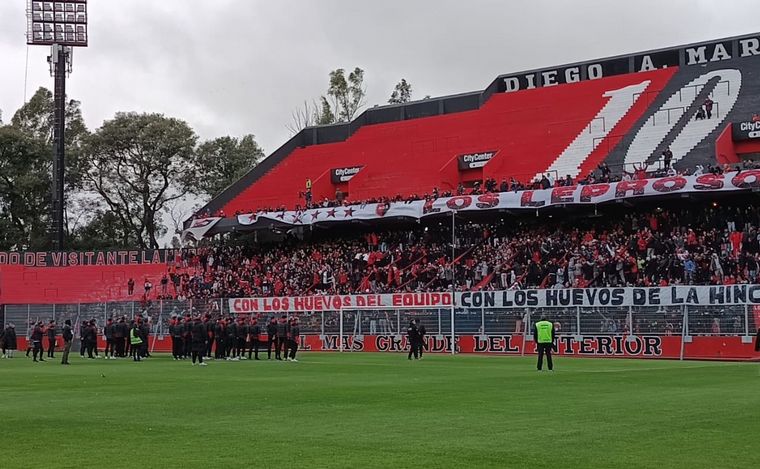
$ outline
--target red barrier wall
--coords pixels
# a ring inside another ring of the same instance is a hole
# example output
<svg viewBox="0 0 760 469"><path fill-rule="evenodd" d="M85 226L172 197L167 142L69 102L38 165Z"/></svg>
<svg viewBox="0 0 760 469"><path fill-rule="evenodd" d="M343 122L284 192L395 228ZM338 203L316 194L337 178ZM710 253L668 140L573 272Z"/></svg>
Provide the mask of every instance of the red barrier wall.
<svg viewBox="0 0 760 469"><path fill-rule="evenodd" d="M582 336L580 341L574 336L562 336L558 337L556 355L569 357L679 359L681 349L681 336L641 335L629 340L624 336L599 336ZM754 351L754 343L742 343L742 338L735 336L693 336L691 342L684 344L684 358L689 359L730 360L760 360L760 352ZM461 335L456 337L458 353L479 353L513 355L522 355L523 339L522 335L479 336ZM408 343L406 337L400 339L396 336L366 336L361 337L343 336L343 351L348 352L408 352ZM340 348L337 335L326 336L323 341L318 335L301 336L299 351L338 351ZM428 353L449 353L450 336L427 336ZM171 340L168 336L151 338L151 349L156 352L171 352ZM535 354L535 342L527 341L526 354ZM19 351L26 348L25 338L19 338ZM106 343L100 338L98 347L102 352ZM60 337L58 343L59 347L61 343Z"/></svg>

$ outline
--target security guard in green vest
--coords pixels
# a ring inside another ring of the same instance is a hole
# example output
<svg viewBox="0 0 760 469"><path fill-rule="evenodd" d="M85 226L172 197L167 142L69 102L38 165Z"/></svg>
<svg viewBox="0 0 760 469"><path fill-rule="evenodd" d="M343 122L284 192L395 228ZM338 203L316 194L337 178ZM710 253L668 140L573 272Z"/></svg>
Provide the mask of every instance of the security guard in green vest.
<svg viewBox="0 0 760 469"><path fill-rule="evenodd" d="M131 346L131 353L133 360L137 362L141 361L141 356L142 348L141 346L143 342L138 325L134 323L130 331L129 337Z"/></svg>
<svg viewBox="0 0 760 469"><path fill-rule="evenodd" d="M540 321L536 322L533 329L534 340L537 342L538 361L537 366L538 371L542 371L544 353L546 355L548 368L550 371L553 370L552 353L553 344L556 337L553 323L542 316Z"/></svg>

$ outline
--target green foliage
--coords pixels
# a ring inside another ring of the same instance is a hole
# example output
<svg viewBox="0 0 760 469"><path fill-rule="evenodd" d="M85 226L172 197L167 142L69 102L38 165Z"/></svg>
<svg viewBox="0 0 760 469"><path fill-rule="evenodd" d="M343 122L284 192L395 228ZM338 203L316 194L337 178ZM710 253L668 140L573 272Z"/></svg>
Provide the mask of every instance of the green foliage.
<svg viewBox="0 0 760 469"><path fill-rule="evenodd" d="M193 130L184 121L155 114L118 113L114 119L105 122L88 140L85 153L90 165L83 177L85 188L99 194L106 205L118 219L122 230L135 240L138 246L144 248L159 248L157 239L167 228L161 223L159 213L168 202L183 197L197 181L194 151L197 138Z"/></svg>
<svg viewBox="0 0 760 469"><path fill-rule="evenodd" d="M319 108L315 109L314 120L314 125L326 125L331 124L336 122L336 118L331 106L326 97L322 96L321 95L320 100Z"/></svg>
<svg viewBox="0 0 760 469"><path fill-rule="evenodd" d="M95 209L87 224L75 228L71 234L67 249L74 250L86 250L99 249L103 250L133 247L137 243L129 233L125 231L124 227L116 213L112 211L100 209Z"/></svg>
<svg viewBox="0 0 760 469"><path fill-rule="evenodd" d="M49 214L51 209L50 198L51 176L52 164L50 147L47 143L11 125L0 126L0 249L45 249L49 248L48 237Z"/></svg>
<svg viewBox="0 0 760 469"><path fill-rule="evenodd" d="M366 103L366 89L363 84L364 76L364 72L361 68L357 67L346 78L344 69L340 68L329 73L329 85L327 94L332 100L332 111L334 114L337 122L348 122L352 120L358 111Z"/></svg>
<svg viewBox="0 0 760 469"><path fill-rule="evenodd" d="M241 177L265 156L263 151L256 141L254 135L247 135L241 138L226 136L203 142L195 152L194 165L199 177L187 187L190 192L199 195L214 196Z"/></svg>
<svg viewBox="0 0 760 469"><path fill-rule="evenodd" d="M411 85L403 77L400 82L396 84L394 89L387 103L393 104L397 104L406 103L411 101L412 89Z"/></svg>

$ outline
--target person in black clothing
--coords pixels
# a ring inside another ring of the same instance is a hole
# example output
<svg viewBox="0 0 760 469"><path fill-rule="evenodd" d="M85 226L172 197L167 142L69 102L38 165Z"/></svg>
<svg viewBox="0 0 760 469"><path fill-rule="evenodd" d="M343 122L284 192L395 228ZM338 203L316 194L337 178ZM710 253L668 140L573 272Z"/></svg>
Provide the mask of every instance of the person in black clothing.
<svg viewBox="0 0 760 469"><path fill-rule="evenodd" d="M80 354L81 358L85 358L85 356L87 345L87 340L86 338L88 325L88 321L82 321L79 327L80 343Z"/></svg>
<svg viewBox="0 0 760 469"><path fill-rule="evenodd" d="M125 350L126 352L125 345L128 340L129 330L128 326L126 322L126 318L122 316L114 327L113 338L115 346L116 357L126 357Z"/></svg>
<svg viewBox="0 0 760 469"><path fill-rule="evenodd" d="M414 359L418 359L418 353L419 333L417 328L416 321L413 319L411 319L407 331L407 337L409 344L409 350L408 359L411 360L414 355Z"/></svg>
<svg viewBox="0 0 760 469"><path fill-rule="evenodd" d="M203 357L206 351L206 344L208 337L206 325L201 321L200 317L196 316L192 324L191 331L191 351L192 365L195 365L196 361L202 366L207 366L203 361Z"/></svg>
<svg viewBox="0 0 760 469"><path fill-rule="evenodd" d="M268 338L267 339L267 350L268 360L271 360L272 349L274 345L276 350L276 337L277 325L276 320L273 316L266 326L266 330Z"/></svg>
<svg viewBox="0 0 760 469"><path fill-rule="evenodd" d="M86 323L85 329L84 342L87 355L87 358L94 359L93 352L97 352L97 330L96 323L94 319Z"/></svg>
<svg viewBox="0 0 760 469"><path fill-rule="evenodd" d="M48 345L47 358L54 358L54 352L56 345L56 324L54 320L50 320L46 330L46 334L48 339Z"/></svg>
<svg viewBox="0 0 760 469"><path fill-rule="evenodd" d="M418 349L419 359L422 359L423 355L423 350L427 350L427 344L425 339L426 333L426 329L424 324L420 323L418 327Z"/></svg>
<svg viewBox="0 0 760 469"><path fill-rule="evenodd" d="M290 323L289 332L289 346L290 352L289 357L286 350L286 356L289 361L297 362L296 355L300 338L300 328L297 317L293 317Z"/></svg>
<svg viewBox="0 0 760 469"><path fill-rule="evenodd" d="M245 321L245 318L241 317L237 320L236 334L236 356L245 361L246 340L248 335L248 327Z"/></svg>
<svg viewBox="0 0 760 469"><path fill-rule="evenodd" d="M225 354L226 347L225 340L227 334L226 329L226 323L223 318L219 318L216 323L215 328L215 339L216 343L215 356L216 359L224 359L226 355Z"/></svg>
<svg viewBox="0 0 760 469"><path fill-rule="evenodd" d="M227 330L226 347L226 358L230 360L235 360L237 357L237 325L234 318L230 317L228 320Z"/></svg>
<svg viewBox="0 0 760 469"><path fill-rule="evenodd" d="M33 358L34 362L38 362L37 357L39 353L39 361L44 363L42 346L43 334L43 322L39 321L34 327L31 335Z"/></svg>
<svg viewBox="0 0 760 469"><path fill-rule="evenodd" d="M148 319L139 318L143 320L138 322L140 325L139 330L142 341L140 345L140 356L144 358L150 357L149 348L149 341L150 327Z"/></svg>
<svg viewBox="0 0 760 469"><path fill-rule="evenodd" d="M106 323L104 327L103 331L106 341L106 347L104 353L106 359L114 359L114 352L115 346L113 336L113 334L115 327L113 320L113 318L109 318Z"/></svg>
<svg viewBox="0 0 760 469"><path fill-rule="evenodd" d="M258 354L259 342L259 337L261 333L261 328L258 324L255 316L251 321L249 328L249 345L248 358L251 359L252 351L256 360L259 360Z"/></svg>
<svg viewBox="0 0 760 469"><path fill-rule="evenodd" d="M179 360L181 355L181 345L182 341L181 328L178 319L176 315L172 315L169 326L169 334L171 338L172 346L172 355L174 360Z"/></svg>
<svg viewBox="0 0 760 469"><path fill-rule="evenodd" d="M760 329L759 327L756 334L755 349L756 352L760 352Z"/></svg>
<svg viewBox="0 0 760 469"><path fill-rule="evenodd" d="M17 337L15 329L15 325L13 323L9 323L5 329L3 333L3 356L9 358L13 358L15 350L17 349Z"/></svg>
<svg viewBox="0 0 760 469"><path fill-rule="evenodd" d="M182 332L183 350L182 354L183 358L190 358L191 354L191 337L192 323L190 314L189 313L185 315L184 323L183 321L182 326Z"/></svg>
<svg viewBox="0 0 760 469"><path fill-rule="evenodd" d="M212 350L215 337L215 330L213 322L211 320L211 316L207 313L204 317L203 322L207 332L207 342L205 356L211 360L212 354Z"/></svg>
<svg viewBox="0 0 760 469"><path fill-rule="evenodd" d="M282 360L281 351L284 351L286 359L287 357L287 349L288 327L287 318L284 314L280 319L276 326L276 360Z"/></svg>
<svg viewBox="0 0 760 469"><path fill-rule="evenodd" d="M671 165L672 157L673 159L673 154L669 147L662 152L664 165L664 169L669 169Z"/></svg>
<svg viewBox="0 0 760 469"><path fill-rule="evenodd" d="M72 329L71 325L71 321L68 319L65 321L62 333L62 337L64 342L63 352L61 364L64 365L68 365L70 364L68 360L69 355L74 335Z"/></svg>

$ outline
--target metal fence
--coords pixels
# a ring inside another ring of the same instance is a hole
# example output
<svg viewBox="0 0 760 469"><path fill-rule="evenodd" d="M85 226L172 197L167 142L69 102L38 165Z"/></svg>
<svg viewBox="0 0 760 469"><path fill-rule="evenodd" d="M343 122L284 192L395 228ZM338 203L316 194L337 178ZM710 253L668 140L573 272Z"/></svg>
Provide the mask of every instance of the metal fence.
<svg viewBox="0 0 760 469"><path fill-rule="evenodd" d="M452 315L452 308L347 310L298 312L303 334L352 336L375 335L401 335L412 317L424 324L429 334L452 335L452 316L454 321L454 335L497 335L526 333L532 323L544 314L556 324L559 334L586 335L622 335L635 334L701 336L752 336L758 328L750 306L734 306L597 307L543 308L455 308ZM131 319L138 315L149 318L153 334L166 335L172 315L209 314L214 317L231 315L226 299L206 300L165 300L146 303L126 302L32 305L5 305L3 323L15 323L20 333L36 322L54 320L60 325L68 318L76 328L83 320L95 319L101 328L108 318L124 317ZM258 316L266 318L280 313L259 312Z"/></svg>

